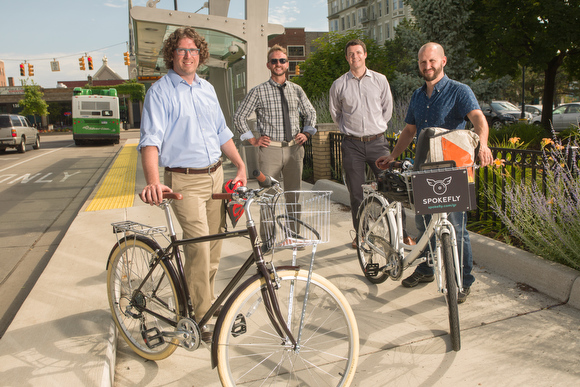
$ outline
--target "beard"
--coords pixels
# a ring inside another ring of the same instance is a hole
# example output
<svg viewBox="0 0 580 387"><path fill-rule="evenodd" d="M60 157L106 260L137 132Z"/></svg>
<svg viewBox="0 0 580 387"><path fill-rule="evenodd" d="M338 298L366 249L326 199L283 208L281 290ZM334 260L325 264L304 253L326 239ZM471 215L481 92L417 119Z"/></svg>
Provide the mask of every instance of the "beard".
<svg viewBox="0 0 580 387"><path fill-rule="evenodd" d="M438 78L441 73L442 73L443 69L443 67L439 67L437 68L433 68L433 72L431 75L427 75L424 70L422 74L422 75L425 80L428 81L432 81Z"/></svg>

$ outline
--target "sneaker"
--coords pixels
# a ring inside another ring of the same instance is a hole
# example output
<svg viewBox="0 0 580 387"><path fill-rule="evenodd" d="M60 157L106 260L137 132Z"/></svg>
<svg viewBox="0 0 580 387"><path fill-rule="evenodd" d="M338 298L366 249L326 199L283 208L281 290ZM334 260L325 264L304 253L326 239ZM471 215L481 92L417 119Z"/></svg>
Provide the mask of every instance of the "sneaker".
<svg viewBox="0 0 580 387"><path fill-rule="evenodd" d="M464 303L465 302L467 297L470 293L470 287L464 287L463 290L458 293L458 297L457 300L458 304Z"/></svg>
<svg viewBox="0 0 580 387"><path fill-rule="evenodd" d="M434 275L426 275L421 273L415 272L412 275L406 278L401 282L404 287L411 288L416 286L420 283L426 283L433 282L434 280Z"/></svg>

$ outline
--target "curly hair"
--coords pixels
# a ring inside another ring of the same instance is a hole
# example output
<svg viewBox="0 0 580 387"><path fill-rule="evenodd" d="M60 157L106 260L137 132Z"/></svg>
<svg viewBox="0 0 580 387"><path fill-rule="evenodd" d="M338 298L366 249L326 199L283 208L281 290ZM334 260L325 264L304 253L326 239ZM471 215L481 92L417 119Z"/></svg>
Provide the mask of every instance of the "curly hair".
<svg viewBox="0 0 580 387"><path fill-rule="evenodd" d="M197 33L195 29L191 27L181 27L176 30L166 39L162 50L164 62L167 69L173 69L173 62L174 52L178 45L179 41L183 38L188 38L192 39L199 50L199 66L205 63L209 57L209 52L208 45L204 37Z"/></svg>

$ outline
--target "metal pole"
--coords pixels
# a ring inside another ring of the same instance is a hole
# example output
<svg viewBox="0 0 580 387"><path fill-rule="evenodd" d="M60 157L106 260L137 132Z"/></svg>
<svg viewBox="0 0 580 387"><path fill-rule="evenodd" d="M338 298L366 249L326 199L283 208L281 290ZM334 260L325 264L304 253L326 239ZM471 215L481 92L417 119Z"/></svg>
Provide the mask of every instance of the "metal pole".
<svg viewBox="0 0 580 387"><path fill-rule="evenodd" d="M521 114L520 118L523 119L525 118L525 66L523 66L522 69L522 99Z"/></svg>

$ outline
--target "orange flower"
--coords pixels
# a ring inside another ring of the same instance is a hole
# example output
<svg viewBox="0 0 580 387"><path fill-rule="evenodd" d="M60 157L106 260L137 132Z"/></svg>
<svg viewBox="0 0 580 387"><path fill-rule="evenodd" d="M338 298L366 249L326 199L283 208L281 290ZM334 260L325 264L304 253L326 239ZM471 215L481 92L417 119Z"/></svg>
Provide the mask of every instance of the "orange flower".
<svg viewBox="0 0 580 387"><path fill-rule="evenodd" d="M563 150L565 147L564 146L560 144L556 144L555 147L557 150Z"/></svg>
<svg viewBox="0 0 580 387"><path fill-rule="evenodd" d="M496 158L493 162L495 168L500 168L500 167L505 165L505 159L498 159Z"/></svg>
<svg viewBox="0 0 580 387"><path fill-rule="evenodd" d="M513 144L514 145L519 145L520 141L520 138L518 137L513 137L509 139L509 142Z"/></svg>
<svg viewBox="0 0 580 387"><path fill-rule="evenodd" d="M553 140L549 138L543 138L541 142L541 144L542 148L543 148L550 144L554 144Z"/></svg>

